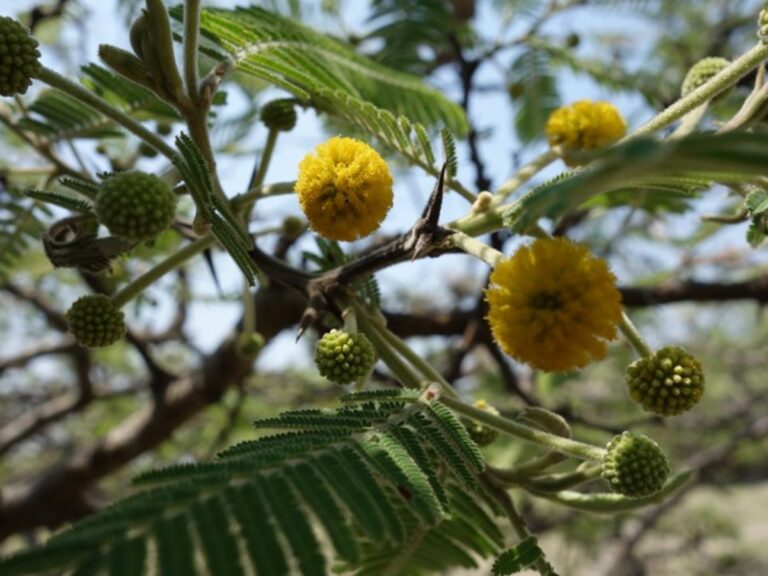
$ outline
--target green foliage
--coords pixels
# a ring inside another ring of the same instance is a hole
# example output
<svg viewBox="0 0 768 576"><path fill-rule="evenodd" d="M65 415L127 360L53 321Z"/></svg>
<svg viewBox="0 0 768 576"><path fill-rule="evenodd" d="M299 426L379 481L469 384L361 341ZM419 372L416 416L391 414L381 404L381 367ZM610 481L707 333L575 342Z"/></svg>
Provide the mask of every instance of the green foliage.
<svg viewBox="0 0 768 576"><path fill-rule="evenodd" d="M204 222L210 224L212 232L218 241L222 244L241 270L249 284L253 284L258 270L248 253L252 246L252 241L235 216L227 200L214 190L208 165L194 142L187 135L182 134L175 141L181 154L174 159L174 163L185 182Z"/></svg>
<svg viewBox="0 0 768 576"><path fill-rule="evenodd" d="M768 192L762 189L758 188L751 191L747 196L744 202L744 205L751 219L750 225L748 229L746 237L751 246L758 247L764 240L768 231Z"/></svg>
<svg viewBox="0 0 768 576"><path fill-rule="evenodd" d="M674 141L662 142L645 138L637 138L611 149L602 155L591 167L578 173L564 174L534 189L506 214L506 222L516 230L524 230L541 217L556 218L579 206L595 196L628 187L648 188L644 182L658 182L661 177L683 177L692 183L706 178L710 182L745 182L752 176L761 174L768 163L768 154L765 150L763 135L749 133L729 133L720 135L698 134ZM665 181L667 186L674 185L674 181Z"/></svg>
<svg viewBox="0 0 768 576"><path fill-rule="evenodd" d="M543 552L538 546L537 539L533 536L529 536L523 540L513 548L506 550L496 559L492 568L494 576L504 576L518 573L538 562L545 562ZM557 576L552 567L546 564L546 569L539 572L544 576Z"/></svg>
<svg viewBox="0 0 768 576"><path fill-rule="evenodd" d="M18 263L25 252L38 238L45 230L44 220L50 215L49 210L40 202L35 199L31 200L25 199L21 191L11 188L7 188L0 183L0 279L4 279L13 269L14 264Z"/></svg>
<svg viewBox="0 0 768 576"><path fill-rule="evenodd" d="M453 413L437 401L422 402L413 393L371 392L342 397L345 405L338 409L294 411L256 422L257 427L290 430L233 446L208 463L179 465L142 474L134 481L140 491L50 539L46 546L3 559L0 568L4 575L31 574L53 569L106 571L109 575L138 574L151 570L161 574L244 574L248 563L260 574L284 574L290 564L302 575L325 575L331 551L351 569L363 574L377 574L385 566L407 566L409 573L446 569L453 565L476 566L475 557L488 557L502 546L503 538L477 490L482 490L475 478L486 466ZM320 527L327 538L316 538Z"/></svg>
<svg viewBox="0 0 768 576"><path fill-rule="evenodd" d="M409 0L374 0L368 22L375 27L364 37L368 41L373 40L381 43L381 47L373 53L372 57L382 64L398 70L406 70L416 74L428 72L428 67L437 64L440 58L454 50L449 40L452 35L468 40L471 35L470 28L459 20L450 3L440 0L423 0L416 2ZM424 50L429 51L429 57L424 57Z"/></svg>
<svg viewBox="0 0 768 576"><path fill-rule="evenodd" d="M61 141L80 138L91 138L100 139L112 137L119 137L124 133L111 120L69 95L57 90L44 90L29 107L29 113L20 119L18 123L19 127L40 136L42 144L51 144ZM138 118L177 119L175 111L148 90L95 64L82 67L83 75L82 83L117 108Z"/></svg>
<svg viewBox="0 0 768 576"><path fill-rule="evenodd" d="M239 70L287 90L303 102L339 115L353 102L358 103L366 102L377 108L408 116L413 120L430 126L441 122L460 135L466 132L467 124L462 110L437 91L424 85L419 79L381 66L357 53L350 47L339 41L318 33L291 20L255 7L230 10L206 9L201 16L201 31L216 47L207 51L219 59L226 59ZM177 18L181 17L181 9L171 12Z"/></svg>
<svg viewBox="0 0 768 576"><path fill-rule="evenodd" d="M560 99L550 63L550 57L548 52L534 48L522 52L511 64L509 75L509 93L515 106L515 116L514 125L519 139L525 144L543 136L544 127L550 115L560 104Z"/></svg>

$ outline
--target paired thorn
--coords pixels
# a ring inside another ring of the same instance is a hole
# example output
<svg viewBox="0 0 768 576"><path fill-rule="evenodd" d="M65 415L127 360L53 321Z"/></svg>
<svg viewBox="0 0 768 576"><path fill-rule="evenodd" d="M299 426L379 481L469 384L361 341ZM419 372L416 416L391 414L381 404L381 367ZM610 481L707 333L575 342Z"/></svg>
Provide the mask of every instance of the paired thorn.
<svg viewBox="0 0 768 576"><path fill-rule="evenodd" d="M424 210L421 217L415 223L410 233L410 239L413 245L412 261L425 256L444 241L452 232L439 226L439 221L444 193L445 178L447 171L448 164L444 163L440 172L439 178Z"/></svg>

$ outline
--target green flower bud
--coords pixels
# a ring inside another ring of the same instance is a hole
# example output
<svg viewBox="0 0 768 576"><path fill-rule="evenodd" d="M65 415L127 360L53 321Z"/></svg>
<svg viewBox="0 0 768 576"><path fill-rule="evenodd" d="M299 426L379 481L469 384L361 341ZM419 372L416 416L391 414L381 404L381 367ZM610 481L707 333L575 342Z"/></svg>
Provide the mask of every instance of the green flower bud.
<svg viewBox="0 0 768 576"><path fill-rule="evenodd" d="M666 455L655 441L643 435L634 435L628 432L614 437L607 445L607 454L602 465L602 476L609 484L613 491L631 498L637 498L652 495L659 491L663 486L670 473L670 468Z"/></svg>
<svg viewBox="0 0 768 576"><path fill-rule="evenodd" d="M158 156L157 150L148 144L143 141L139 146L138 151L141 156L148 158L154 158Z"/></svg>
<svg viewBox="0 0 768 576"><path fill-rule="evenodd" d="M296 123L297 117L293 99L277 99L269 102L263 106L260 112L260 116L261 120L269 130L286 131L292 130Z"/></svg>
<svg viewBox="0 0 768 576"><path fill-rule="evenodd" d="M469 434L471 439L479 446L483 447L492 444L499 436L499 431L468 418L463 418L462 422ZM484 400L476 400L473 406L490 414L498 416L499 412L496 408L489 404Z"/></svg>
<svg viewBox="0 0 768 576"><path fill-rule="evenodd" d="M33 78L39 74L41 67L37 40L31 36L28 29L18 22L10 17L0 16L0 96L12 96L25 93L31 84Z"/></svg>
<svg viewBox="0 0 768 576"><path fill-rule="evenodd" d="M306 223L301 218L294 216L287 216L282 223L282 234L286 237L292 239L298 238L307 228Z"/></svg>
<svg viewBox="0 0 768 576"><path fill-rule="evenodd" d="M103 181L96 199L96 213L99 220L113 234L135 242L142 242L154 238L171 224L175 212L176 196L171 188L166 182L154 175L140 172L124 172L109 177Z"/></svg>
<svg viewBox="0 0 768 576"><path fill-rule="evenodd" d="M69 329L80 345L90 348L96 348L109 346L121 338L125 332L126 328L122 311L114 305L110 298L101 294L83 296L74 302L66 314Z"/></svg>
<svg viewBox="0 0 768 576"><path fill-rule="evenodd" d="M759 14L758 23L759 30L758 31L758 36L763 44L768 43L768 5L766 5Z"/></svg>
<svg viewBox="0 0 768 576"><path fill-rule="evenodd" d="M99 46L99 57L111 68L120 74L133 82L151 89L154 87L154 82L148 70L142 60L138 58L129 52L110 45L103 44Z"/></svg>
<svg viewBox="0 0 768 576"><path fill-rule="evenodd" d="M724 58L716 57L708 57L699 61L692 66L686 75L681 87L681 95L684 97L703 85L729 65L730 61ZM722 94L717 96L722 97Z"/></svg>
<svg viewBox="0 0 768 576"><path fill-rule="evenodd" d="M265 340L263 336L256 332L249 332L247 333L243 333L239 335L237 345L238 352L243 356L248 357L256 357L263 348L265 344Z"/></svg>
<svg viewBox="0 0 768 576"><path fill-rule="evenodd" d="M704 392L704 376L700 362L681 347L669 346L658 350L648 357L642 358L632 363L626 370L625 378L629 391L630 397L647 411L663 416L678 415L691 409L701 398Z"/></svg>
<svg viewBox="0 0 768 576"><path fill-rule="evenodd" d="M156 126L156 130L159 135L166 136L172 132L173 128L173 124L169 122L158 122Z"/></svg>
<svg viewBox="0 0 768 576"><path fill-rule="evenodd" d="M350 334L341 330L333 329L325 334L319 341L316 348L315 361L321 375L336 384L343 385L356 381L368 374L373 367L376 359L373 346L365 335L360 333Z"/></svg>

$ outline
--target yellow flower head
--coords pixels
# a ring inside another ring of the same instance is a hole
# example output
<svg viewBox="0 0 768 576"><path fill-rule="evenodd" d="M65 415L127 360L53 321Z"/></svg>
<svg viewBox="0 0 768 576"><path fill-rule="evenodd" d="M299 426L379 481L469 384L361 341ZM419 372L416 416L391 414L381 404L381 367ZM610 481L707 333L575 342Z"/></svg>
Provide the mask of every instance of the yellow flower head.
<svg viewBox="0 0 768 576"><path fill-rule="evenodd" d="M497 264L490 277L490 285L485 294L489 307L488 318L494 339L507 354L538 369L555 372L579 368L604 357L607 351L607 341L616 337L616 329L621 319L621 297L616 285L616 279L605 261L592 256L587 247L562 238L537 239L529 246L522 247L511 257Z"/></svg>
<svg viewBox="0 0 768 576"><path fill-rule="evenodd" d="M559 108L550 115L545 129L550 146L562 145L567 149L583 150L604 147L622 138L626 132L626 123L617 109L610 103L601 101L595 102L588 100L581 100L570 105Z"/></svg>
<svg viewBox="0 0 768 576"><path fill-rule="evenodd" d="M299 174L295 189L298 194L301 206L312 228L321 235L329 239L351 241L367 235L377 229L392 205L392 177L387 164L377 152L365 143L351 138L335 137L316 147L314 154L307 155L299 164Z"/></svg>

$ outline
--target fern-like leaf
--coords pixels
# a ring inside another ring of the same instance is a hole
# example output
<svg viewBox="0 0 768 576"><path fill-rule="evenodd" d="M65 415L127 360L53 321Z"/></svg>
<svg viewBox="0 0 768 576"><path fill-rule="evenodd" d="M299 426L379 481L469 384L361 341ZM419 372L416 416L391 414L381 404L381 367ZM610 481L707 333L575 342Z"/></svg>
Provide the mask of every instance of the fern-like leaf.
<svg viewBox="0 0 768 576"><path fill-rule="evenodd" d="M29 107L28 113L18 121L18 127L35 133L43 144L51 144L70 139L119 137L124 133L110 119L63 92L51 89L43 91ZM155 119L176 120L179 116L171 107L149 91L95 64L90 64L83 67L83 84L115 107L140 119L151 118Z"/></svg>
<svg viewBox="0 0 768 576"><path fill-rule="evenodd" d="M82 214L89 214L93 213L93 207L92 203L69 193L55 191L29 190L24 193L29 198L64 208L68 210Z"/></svg>
<svg viewBox="0 0 768 576"><path fill-rule="evenodd" d="M666 182L665 187L679 187L682 174L684 188L690 193L695 193L704 182L744 182L755 176L768 176L768 136L756 133L729 133L725 134L697 134L673 141L661 142L646 138L637 138L606 151L587 169L577 173L564 174L534 189L508 210L504 217L505 224L516 230L523 230L542 217L557 218L598 195L633 187L641 189L647 184Z"/></svg>
<svg viewBox="0 0 768 576"><path fill-rule="evenodd" d="M45 220L51 215L45 206L36 200L26 199L21 191L11 188L5 188L0 183L0 279L7 275L20 260L23 255L29 248L46 230Z"/></svg>
<svg viewBox="0 0 768 576"><path fill-rule="evenodd" d="M412 119L429 126L441 122L459 135L467 131L467 121L461 108L437 91L428 87L417 78L380 65L358 54L348 45L303 26L295 21L256 7L229 10L215 9L202 10L201 18L201 33L220 51L219 56L244 73L261 78L288 90L300 99L335 114L347 106L346 97L371 103L380 109L389 110L397 115L408 114ZM175 18L182 18L181 8L171 12Z"/></svg>
<svg viewBox="0 0 768 576"><path fill-rule="evenodd" d="M44 546L0 560L0 572L5 576L61 571L76 574L101 574L222 575L299 573L312 576L326 574L333 555L359 573L417 573L428 567L442 572L451 565L474 566L477 558L496 554L501 546L500 534L477 496L455 482L465 474L454 470L455 462L476 473L485 465L474 458L477 448L467 437L461 424L444 405L422 403L414 393L385 391L350 395L339 410L310 410L289 412L259 424L298 429L230 447L211 462L177 466L144 474L135 481L140 491L57 535ZM370 567L385 566L385 572L372 572ZM402 572L386 572L396 564ZM426 426L432 434L417 433Z"/></svg>
<svg viewBox="0 0 768 576"><path fill-rule="evenodd" d="M510 69L509 90L516 109L514 122L518 138L526 144L542 136L546 122L550 115L560 104L555 78L552 74L548 53L540 49L532 48L519 55L513 62Z"/></svg>
<svg viewBox="0 0 768 576"><path fill-rule="evenodd" d="M180 154L175 157L173 162L187 185L196 206L203 219L210 224L212 233L227 251L243 273L249 284L253 285L258 270L248 253L252 246L252 241L233 213L229 204L223 196L214 191L208 166L202 154L190 137L185 134L176 137L176 144Z"/></svg>
<svg viewBox="0 0 768 576"><path fill-rule="evenodd" d="M514 547L503 552L495 561L492 569L494 576L506 576L521 572L538 561L542 563L542 570L539 572L544 576L557 576L552 567L544 560L543 551L539 548L536 537L529 536Z"/></svg>

